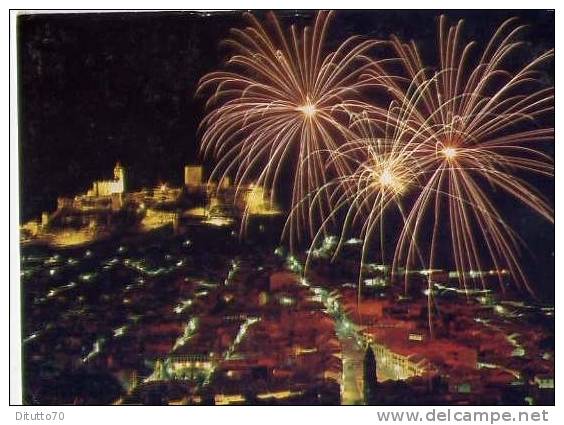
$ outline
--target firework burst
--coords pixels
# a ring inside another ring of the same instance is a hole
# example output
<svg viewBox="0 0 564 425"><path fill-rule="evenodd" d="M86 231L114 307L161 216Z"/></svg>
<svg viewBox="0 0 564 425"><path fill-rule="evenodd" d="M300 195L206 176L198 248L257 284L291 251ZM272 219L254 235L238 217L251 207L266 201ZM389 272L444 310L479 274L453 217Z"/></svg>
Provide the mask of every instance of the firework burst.
<svg viewBox="0 0 564 425"><path fill-rule="evenodd" d="M358 112L377 109L359 98L359 92L368 81L362 82L359 77L372 65L365 53L380 42L351 37L330 53L325 53L324 47L327 30L332 16L332 12L318 12L313 28L305 27L300 33L293 25L287 35L274 14L270 14L271 32L252 15L246 14L251 25L243 30L233 29L231 38L225 42L235 52L228 62L231 71L211 72L200 80L198 92L211 91L207 106L211 110L202 122L203 131L201 149L205 156L210 156L218 161L211 177L220 179L231 174L238 187L251 181L266 188L275 200L280 177L290 174L293 178L292 204L298 211L290 216L284 232L288 236L291 247L304 234L313 233L316 220L310 213L312 206L307 193L326 184L330 171L345 172L342 164L333 160L335 170L325 169L328 153L337 149L349 133L349 118ZM328 213L326 200L317 197L319 218Z"/></svg>
<svg viewBox="0 0 564 425"><path fill-rule="evenodd" d="M385 121L379 116L372 116L371 132L355 131L358 136L332 154L332 158L348 162L351 170L321 188L317 193L327 192L333 209L317 232L317 240L336 217L345 217L338 229L341 235L335 256L345 239L355 228L363 241L362 258L363 265L375 238L384 241L384 216L395 211L402 222L395 238L391 261L393 272L405 268L406 284L408 271L417 267L431 269L448 266L452 262L464 287L470 285L472 272L492 265L496 270L508 269L516 282L530 288L519 260L524 245L517 234L509 225L497 200L511 198L526 205L552 223L553 211L549 202L525 179L531 174L553 177L553 159L542 150L542 143L553 140L553 128L544 125L539 117L553 110L553 87L544 88L540 81L539 66L553 56L553 51L547 51L518 69L505 69L504 64L523 44L515 39L523 29L512 18L500 26L479 56L473 51L474 43L460 44L462 23L447 27L445 17L439 19L439 62L436 68L425 67L415 43L405 44L394 36L390 42L405 73L399 75L386 71L379 62L362 75L362 81L384 89L393 98ZM381 241L380 251L384 261L384 245Z"/></svg>

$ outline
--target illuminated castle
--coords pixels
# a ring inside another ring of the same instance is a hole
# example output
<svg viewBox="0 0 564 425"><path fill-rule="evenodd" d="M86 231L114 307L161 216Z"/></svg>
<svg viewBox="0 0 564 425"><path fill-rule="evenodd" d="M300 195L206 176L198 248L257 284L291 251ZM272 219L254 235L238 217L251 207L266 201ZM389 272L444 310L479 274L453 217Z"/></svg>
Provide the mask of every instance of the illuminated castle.
<svg viewBox="0 0 564 425"><path fill-rule="evenodd" d="M113 179L94 181L87 192L71 197L57 197L57 209L53 213L43 212L40 220L33 220L22 225L21 240L30 242L36 240L59 246L80 245L107 236L125 226L133 226L140 231L148 231L171 225L175 233L181 229L181 218L185 216L192 220L200 220L207 225L221 226L230 225L237 219L261 216L270 216L282 214L265 188L256 184L234 186L228 176L223 176L219 181L207 182L203 179L203 167L199 165L185 165L184 170L184 188L170 187L164 183L155 188L126 192L126 173L124 168L118 161L113 170ZM122 222L127 218L128 222Z"/></svg>
<svg viewBox="0 0 564 425"><path fill-rule="evenodd" d="M116 194L123 194L125 191L125 170L118 161L114 168L114 179L105 181L95 181L93 184L91 189L87 192L87 196L92 197L110 196Z"/></svg>

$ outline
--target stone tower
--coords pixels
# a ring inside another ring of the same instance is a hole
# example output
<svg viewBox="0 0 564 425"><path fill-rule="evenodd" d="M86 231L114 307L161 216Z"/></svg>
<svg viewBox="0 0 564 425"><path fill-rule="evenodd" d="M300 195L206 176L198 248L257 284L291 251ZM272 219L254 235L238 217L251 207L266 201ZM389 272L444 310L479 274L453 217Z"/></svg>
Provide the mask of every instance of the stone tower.
<svg viewBox="0 0 564 425"><path fill-rule="evenodd" d="M121 187L121 193L125 192L125 170L118 160L114 168L114 180L116 180Z"/></svg>

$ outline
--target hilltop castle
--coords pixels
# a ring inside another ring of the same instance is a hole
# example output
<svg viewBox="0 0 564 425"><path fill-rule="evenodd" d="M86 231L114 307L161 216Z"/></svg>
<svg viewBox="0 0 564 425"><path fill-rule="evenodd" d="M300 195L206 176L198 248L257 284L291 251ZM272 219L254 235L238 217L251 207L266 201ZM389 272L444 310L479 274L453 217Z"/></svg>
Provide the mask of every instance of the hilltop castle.
<svg viewBox="0 0 564 425"><path fill-rule="evenodd" d="M94 181L86 192L72 197L58 197L57 208L53 213L43 212L40 221L32 220L21 226L21 240L28 242L37 241L59 246L79 245L108 236L117 231L125 230L143 232L171 225L176 233L179 229L181 221L199 220L206 225L223 226L232 225L235 219L246 219L250 216L276 216L282 212L275 206L264 188L255 184L251 184L240 187L232 185L229 177L225 176L218 182L204 182L202 165L186 165L184 169L184 187L169 187L165 182L153 188L145 188L135 191L126 191L126 170L118 161L113 170L113 179Z"/></svg>
<svg viewBox="0 0 564 425"><path fill-rule="evenodd" d="M125 170L118 161L114 168L114 180L97 181L93 182L92 188L88 191L86 195L90 197L110 196L116 194L123 194L125 191Z"/></svg>

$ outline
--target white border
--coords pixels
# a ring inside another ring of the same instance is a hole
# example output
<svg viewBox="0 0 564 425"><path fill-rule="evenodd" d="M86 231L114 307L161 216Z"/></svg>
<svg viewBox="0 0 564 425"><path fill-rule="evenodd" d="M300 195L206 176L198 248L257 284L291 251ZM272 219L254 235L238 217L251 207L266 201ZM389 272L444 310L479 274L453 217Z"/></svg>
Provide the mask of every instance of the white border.
<svg viewBox="0 0 564 425"><path fill-rule="evenodd" d="M141 423L173 421L210 423L229 423L262 424L266 421L277 423L292 421L299 423L309 421L346 424L352 420L375 420L373 408L341 407L337 408L305 407L272 408L262 407L240 407L236 408L202 407L195 408L121 407L40 408L15 406L2 408L2 417L15 423L16 412L25 412L65 410L67 420L88 424L109 420L113 422L134 420ZM227 1L210 0L198 3L174 1L168 1L152 4L148 2L116 1L101 0L85 6L99 9L120 8L109 12L139 10L158 6L162 9L186 10L203 9L337 9L345 7L349 9L419 9L423 8L438 9L557 9L557 1L540 1L506 0L500 1L476 0L469 2L459 2L436 0L425 4L420 1L395 0L391 2L352 0L343 1L329 0L272 0L268 2L256 0ZM10 189L10 208L0 208L2 222L10 224L10 255L2 255L2 270L8 271L8 257L11 268L11 298L3 297L4 312L8 312L9 302L11 303L11 319L4 328L4 342L8 339L8 326L11 326L11 359L10 370L20 371L19 341L20 323L19 318L19 216L17 144L17 108L16 97L12 96L9 110L5 110L3 115L6 130L8 116L12 125L10 135L10 188L4 187L4 194ZM42 4L36 1L14 7L34 13L44 13L53 11L41 10L42 6L79 12L87 11L74 9L78 3L66 0ZM8 58L12 73L9 81L12 95L16 94L15 67L15 14L12 10L10 14L11 57L8 53L8 43L4 43L4 58ZM556 406L562 404L564 376L559 360L556 369ZM22 402L16 389L21 388L17 373L11 376L11 404ZM562 224L556 219L556 265L564 242ZM548 406L550 423L564 423L564 411ZM560 343L564 334L561 326L556 327L556 346L557 360L562 357ZM561 90L556 84L556 129L560 128L561 116L558 102ZM556 189L556 212L562 211L562 201L559 195L560 184L557 170ZM561 42L559 11L555 10L556 46ZM8 366L1 371L5 376L3 389L6 393L4 400L8 400ZM563 304L562 292L557 285L555 289L557 305ZM4 186L8 186L7 170L9 164L5 164L1 180ZM562 155L562 150L556 142L556 156L558 164ZM507 410L516 411L520 408L483 408L483 410ZM557 266L556 283L564 276ZM4 365L8 365L7 350L3 350ZM560 56L556 54L556 70L559 69ZM426 411L425 407L415 407L410 410ZM6 78L9 66L4 66L3 71ZM7 231L3 228L3 235L8 239ZM391 410L402 410L398 408L382 407Z"/></svg>

